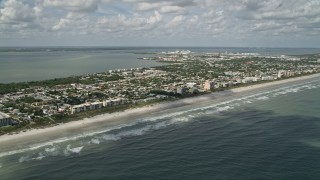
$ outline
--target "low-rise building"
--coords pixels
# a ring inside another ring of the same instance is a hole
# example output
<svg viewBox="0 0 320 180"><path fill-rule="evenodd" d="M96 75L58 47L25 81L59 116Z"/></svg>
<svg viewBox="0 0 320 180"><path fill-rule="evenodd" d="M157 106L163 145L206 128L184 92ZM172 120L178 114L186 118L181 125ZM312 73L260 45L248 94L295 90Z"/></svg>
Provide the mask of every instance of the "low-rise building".
<svg viewBox="0 0 320 180"><path fill-rule="evenodd" d="M96 102L92 103L86 103L78 105L72 106L71 109L71 114L73 114L86 111L99 109L103 107L103 103L101 102Z"/></svg>
<svg viewBox="0 0 320 180"><path fill-rule="evenodd" d="M12 125L12 120L10 116L4 113L0 112L0 127L11 125Z"/></svg>
<svg viewBox="0 0 320 180"><path fill-rule="evenodd" d="M127 101L128 100L119 98L117 99L107 100L103 102L103 106L106 107L112 107L122 105L127 103Z"/></svg>
<svg viewBox="0 0 320 180"><path fill-rule="evenodd" d="M185 87L177 87L177 92L176 90L177 94L181 94L182 95L186 94L187 90L187 88Z"/></svg>

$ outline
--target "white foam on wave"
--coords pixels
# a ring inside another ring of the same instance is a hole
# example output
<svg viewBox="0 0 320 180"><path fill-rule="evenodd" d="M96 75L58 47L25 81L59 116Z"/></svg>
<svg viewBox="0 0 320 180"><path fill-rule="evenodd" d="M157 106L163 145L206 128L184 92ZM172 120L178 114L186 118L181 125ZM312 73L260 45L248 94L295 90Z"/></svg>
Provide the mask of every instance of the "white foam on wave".
<svg viewBox="0 0 320 180"><path fill-rule="evenodd" d="M173 124L173 120L172 122L168 121L163 121L158 123L152 124L150 124L140 128L128 130L121 131L117 133L113 134L106 134L101 137L106 140L111 140L116 141L126 137L139 136L143 135L148 132L152 130L157 130L165 127L169 125Z"/></svg>
<svg viewBox="0 0 320 180"><path fill-rule="evenodd" d="M298 87L297 85L281 88L277 89L273 95L273 97L279 96L280 95L284 95L290 93L296 93L306 88L308 86L306 85L300 84Z"/></svg>
<svg viewBox="0 0 320 180"><path fill-rule="evenodd" d="M164 128L169 125L186 120L182 116L182 119L172 119L169 121L162 121L157 123L145 125L145 126L138 128L129 130L125 130L115 133L104 134L101 136L95 137L89 141L88 145L93 144L99 144L104 141L116 141L127 137L140 136L145 134L150 131ZM49 147L47 147L41 150L41 151L34 155L21 156L19 159L20 163L28 161L37 160L42 160L47 157L50 156L56 156L60 154L65 155L63 156L68 156L72 154L79 154L85 146L71 147L76 145L69 144L63 149L59 150L58 146L57 145Z"/></svg>
<svg viewBox="0 0 320 180"><path fill-rule="evenodd" d="M107 141L116 141L121 139L121 138L113 134L106 134L102 136L102 140L103 139Z"/></svg>
<svg viewBox="0 0 320 180"><path fill-rule="evenodd" d="M143 135L148 132L154 130L158 130L164 128L175 123L180 122L184 120L178 118L174 118L169 121L164 121L153 124L150 124L145 126L141 128L125 131L118 133L117 136L119 136L121 138L133 136L139 136Z"/></svg>
<svg viewBox="0 0 320 180"><path fill-rule="evenodd" d="M318 86L312 85L314 86L310 86L306 88L310 90L311 89L319 88L318 87Z"/></svg>
<svg viewBox="0 0 320 180"><path fill-rule="evenodd" d="M70 152L75 153L80 153L81 151L84 147L82 146L80 147L78 147L69 149Z"/></svg>
<svg viewBox="0 0 320 180"><path fill-rule="evenodd" d="M151 125L148 125L142 128L129 130L120 132L118 135L118 136L122 138L123 137L139 136L145 134L145 132L149 131L151 129Z"/></svg>
<svg viewBox="0 0 320 180"><path fill-rule="evenodd" d="M226 107L221 107L217 108L217 112L227 111L228 110L233 109L233 107L231 106L224 106Z"/></svg>
<svg viewBox="0 0 320 180"><path fill-rule="evenodd" d="M46 157L42 152L39 152L38 156L34 158L31 159L33 160L41 160Z"/></svg>
<svg viewBox="0 0 320 180"><path fill-rule="evenodd" d="M172 113L169 113L164 115L152 117L145 118L140 121L141 122L150 122L164 119L171 118L173 117L182 115L191 111L193 111L193 109L189 109L191 110L180 111Z"/></svg>
<svg viewBox="0 0 320 180"><path fill-rule="evenodd" d="M191 118L195 118L195 115L189 114L188 117Z"/></svg>
<svg viewBox="0 0 320 180"><path fill-rule="evenodd" d="M100 144L100 140L96 138L92 138L94 139L91 139L91 143L96 144Z"/></svg>
<svg viewBox="0 0 320 180"><path fill-rule="evenodd" d="M0 158L3 157L12 155L17 154L24 153L24 152L36 150L47 146L54 146L54 144L57 144L72 140L75 140L82 136L80 135L76 136L68 137L58 139L44 143L42 143L30 146L26 148L12 151L1 153L0 154Z"/></svg>
<svg viewBox="0 0 320 180"><path fill-rule="evenodd" d="M214 109L205 111L205 114L208 115L214 114L226 111L233 109L235 108L232 106L227 105L227 106L218 107Z"/></svg>
<svg viewBox="0 0 320 180"><path fill-rule="evenodd" d="M99 137L95 137L94 139L96 140L100 143L103 141L115 141L120 140L124 138L130 137L139 136L143 135L150 131L154 130L158 130L166 127L175 123L183 121L182 119L176 118L175 120L175 118L168 121L163 121L153 124L149 124L139 128L127 130L124 130L116 133L110 134L104 134ZM91 143L93 139L90 141Z"/></svg>
<svg viewBox="0 0 320 180"><path fill-rule="evenodd" d="M255 99L260 100L268 100L270 98L267 96L261 96L263 97L258 97Z"/></svg>
<svg viewBox="0 0 320 180"><path fill-rule="evenodd" d="M170 122L165 121L161 122L154 124L152 128L153 130L157 130L167 127L169 125L171 125L171 122Z"/></svg>
<svg viewBox="0 0 320 180"><path fill-rule="evenodd" d="M21 156L18 161L21 163L25 162L30 160L30 156Z"/></svg>
<svg viewBox="0 0 320 180"><path fill-rule="evenodd" d="M290 93L296 93L300 91L302 89L298 88L295 88L291 89L286 89L282 91L278 92L277 91L274 95L275 98L275 96L284 95Z"/></svg>
<svg viewBox="0 0 320 180"><path fill-rule="evenodd" d="M39 156L33 159L34 160L41 160L45 158L47 156Z"/></svg>
<svg viewBox="0 0 320 180"><path fill-rule="evenodd" d="M77 140L81 138L90 137L95 135L100 134L113 130L120 129L124 127L131 126L136 124L139 122L134 122L132 123L124 124L122 125L107 129L104 130L87 133L83 133L78 135L56 139L48 142L38 144L30 146L26 148L0 153L0 158L16 154L18 154L26 152L35 150L48 146L54 146L55 144L59 144L64 142Z"/></svg>
<svg viewBox="0 0 320 180"><path fill-rule="evenodd" d="M54 146L51 148L47 147L49 148L45 148L45 152L48 153L52 153L56 151L56 147Z"/></svg>
<svg viewBox="0 0 320 180"><path fill-rule="evenodd" d="M73 148L72 149L70 144L68 145L67 146L65 150L64 149L64 154L65 156L69 156L71 154L79 154L82 150L84 147L84 146L77 147Z"/></svg>
<svg viewBox="0 0 320 180"><path fill-rule="evenodd" d="M54 156L58 155L58 152L55 147L51 148L46 148L42 151L41 151L36 154L26 155L22 156L17 160L21 163L26 162L33 160L41 160L49 156Z"/></svg>
<svg viewBox="0 0 320 180"><path fill-rule="evenodd" d="M233 106L240 106L240 103L234 103Z"/></svg>
<svg viewBox="0 0 320 180"><path fill-rule="evenodd" d="M176 117L171 120L173 123L182 122L187 122L191 120L193 118L187 117L182 117L184 116L180 117Z"/></svg>

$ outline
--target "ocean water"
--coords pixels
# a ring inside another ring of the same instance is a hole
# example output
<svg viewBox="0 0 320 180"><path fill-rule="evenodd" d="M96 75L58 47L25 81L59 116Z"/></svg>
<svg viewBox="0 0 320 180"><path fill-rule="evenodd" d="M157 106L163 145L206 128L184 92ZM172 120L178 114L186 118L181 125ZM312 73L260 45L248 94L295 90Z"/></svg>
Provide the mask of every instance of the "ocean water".
<svg viewBox="0 0 320 180"><path fill-rule="evenodd" d="M320 49L288 48L241 48L219 47L90 47L43 47L39 48L33 47L26 48L20 47L0 47L0 83L20 82L51 79L62 77L67 77L73 75L81 75L91 73L104 72L108 70L115 69L146 67L151 67L161 65L163 65L154 61L140 60L138 58L154 56L155 53L165 52L179 50L189 50L196 53L223 53L227 52L238 53L243 53L247 52L254 53L258 53L262 55L280 55L284 54L288 55L311 54L320 53Z"/></svg>
<svg viewBox="0 0 320 180"><path fill-rule="evenodd" d="M299 179L320 180L320 80L315 78L310 80L296 82L256 91L244 93L240 95L226 94L224 98L218 101L177 108L151 114L139 119L134 119L129 123L114 127L102 127L96 131L88 132L79 135L9 152L0 152L0 179L28 179L32 180L39 179L188 179L283 179L292 180Z"/></svg>

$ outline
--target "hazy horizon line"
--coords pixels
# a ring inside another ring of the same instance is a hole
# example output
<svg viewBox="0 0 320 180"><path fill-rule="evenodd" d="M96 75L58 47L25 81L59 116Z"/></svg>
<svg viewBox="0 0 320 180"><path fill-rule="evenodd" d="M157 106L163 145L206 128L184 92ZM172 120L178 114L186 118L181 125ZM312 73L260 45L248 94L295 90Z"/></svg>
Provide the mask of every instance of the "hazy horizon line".
<svg viewBox="0 0 320 180"><path fill-rule="evenodd" d="M130 46L132 45L126 46L122 45L110 46L107 45L103 46L99 45L95 46L95 45L85 46L81 46L61 45L55 45L35 46L10 46L1 46L0 44L0 48L260 48L279 49L320 49L320 47L284 47L278 46L280 47L262 46L161 46L163 45L155 46L148 46L144 45Z"/></svg>

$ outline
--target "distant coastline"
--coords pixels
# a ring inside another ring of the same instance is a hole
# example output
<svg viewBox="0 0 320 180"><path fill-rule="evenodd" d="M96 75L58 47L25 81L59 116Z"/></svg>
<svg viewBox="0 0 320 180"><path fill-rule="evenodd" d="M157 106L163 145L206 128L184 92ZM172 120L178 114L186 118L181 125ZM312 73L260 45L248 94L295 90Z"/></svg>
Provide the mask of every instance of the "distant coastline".
<svg viewBox="0 0 320 180"><path fill-rule="evenodd" d="M151 54L158 53L162 51L179 50L189 50L200 53L206 52L213 53L236 52L249 52L258 53L262 55L294 55L315 54L319 53L320 48L278 48L262 47L258 48L248 47L163 47L124 47L120 46L110 47L80 47L68 46L70 47L49 46L47 47L0 47L0 83L12 83L46 80L57 78L63 78L76 75L82 75L90 73L102 72L107 70L128 68L147 67L161 66L162 65L155 61L142 61L137 59L140 58L147 57Z"/></svg>

